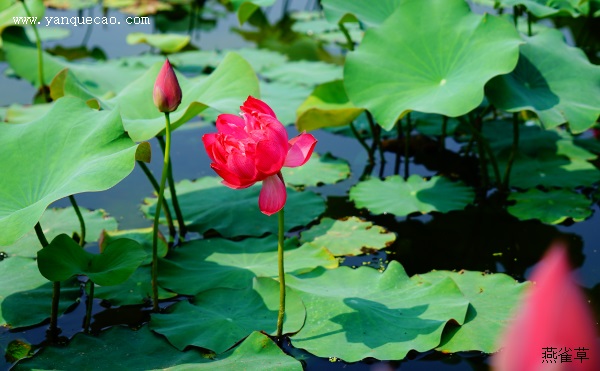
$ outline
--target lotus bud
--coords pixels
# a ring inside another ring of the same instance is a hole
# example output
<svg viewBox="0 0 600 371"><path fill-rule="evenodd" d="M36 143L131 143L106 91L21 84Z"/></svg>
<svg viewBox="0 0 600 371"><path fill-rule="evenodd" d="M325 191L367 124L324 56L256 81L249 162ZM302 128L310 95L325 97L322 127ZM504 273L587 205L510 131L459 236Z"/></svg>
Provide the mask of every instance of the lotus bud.
<svg viewBox="0 0 600 371"><path fill-rule="evenodd" d="M155 82L153 93L154 104L156 105L160 112L172 112L176 110L181 102L182 94L177 78L171 65L168 59L167 59L161 69Z"/></svg>

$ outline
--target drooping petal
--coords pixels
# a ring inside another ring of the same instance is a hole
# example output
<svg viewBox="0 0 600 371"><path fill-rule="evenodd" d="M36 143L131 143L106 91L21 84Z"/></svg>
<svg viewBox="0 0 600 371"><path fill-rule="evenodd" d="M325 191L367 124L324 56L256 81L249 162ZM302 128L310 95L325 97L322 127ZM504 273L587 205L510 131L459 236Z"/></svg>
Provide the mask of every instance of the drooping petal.
<svg viewBox="0 0 600 371"><path fill-rule="evenodd" d="M595 331L596 325L587 301L572 277L564 246L554 246L539 264L530 279L536 283L531 288L513 322L504 335L502 342L503 349L493 358L493 368L497 371L520 370L544 370L549 369L572 370L600 370L600 354ZM578 361L574 359L578 353L577 348L588 348L583 351L588 359ZM562 363L561 352L570 355L571 363Z"/></svg>
<svg viewBox="0 0 600 371"><path fill-rule="evenodd" d="M312 153L317 142L313 135L304 133L302 133L289 141L290 147L286 158L283 166L290 167L296 167L300 166L304 164L309 160Z"/></svg>
<svg viewBox="0 0 600 371"><path fill-rule="evenodd" d="M263 180L262 187L259 196L259 208L261 212L269 216L278 212L284 207L287 197L286 188L281 173L270 176Z"/></svg>
<svg viewBox="0 0 600 371"><path fill-rule="evenodd" d="M251 113L253 111L269 115L275 118L277 117L274 112L267 104L262 101L251 96L250 95L240 108L241 108L242 112Z"/></svg>
<svg viewBox="0 0 600 371"><path fill-rule="evenodd" d="M281 169L285 160L287 152L287 148L281 146L280 143L268 140L258 142L255 153L255 157L256 169L261 173L269 176L278 173Z"/></svg>
<svg viewBox="0 0 600 371"><path fill-rule="evenodd" d="M229 114L222 114L217 117L216 124L217 130L221 133L232 136L236 138L241 139L246 138L248 135L245 130L245 122L243 118L235 115Z"/></svg>

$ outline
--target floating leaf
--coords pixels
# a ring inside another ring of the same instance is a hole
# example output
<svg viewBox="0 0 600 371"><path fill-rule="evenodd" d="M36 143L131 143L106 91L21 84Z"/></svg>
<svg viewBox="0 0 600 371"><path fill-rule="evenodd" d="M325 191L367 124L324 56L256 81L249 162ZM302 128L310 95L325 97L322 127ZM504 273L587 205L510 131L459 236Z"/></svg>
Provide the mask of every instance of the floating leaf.
<svg viewBox="0 0 600 371"><path fill-rule="evenodd" d="M453 182L443 177L435 176L428 181L417 175L411 175L406 182L399 176L391 176L383 180L375 178L360 182L350 189L350 199L360 208L364 207L374 214L382 214L389 213L399 216L405 216L414 212L428 213L432 211L445 212L462 209L474 200L474 193L472 189L459 182Z"/></svg>
<svg viewBox="0 0 600 371"><path fill-rule="evenodd" d="M95 287L94 297L106 300L116 306L129 305L146 304L150 302L152 296L151 277L151 273L150 266L141 266L122 284L111 286L103 286ZM158 289L158 296L160 300L176 297L176 293L166 290L159 286Z"/></svg>
<svg viewBox="0 0 600 371"><path fill-rule="evenodd" d="M274 108L277 118L285 125L294 123L296 120L296 111L301 104L310 93L310 89L305 86L292 83L273 81L275 82L270 82L260 81L261 99Z"/></svg>
<svg viewBox="0 0 600 371"><path fill-rule="evenodd" d="M0 181L0 235L0 245L9 245L33 228L48 205L55 201L76 193L99 191L110 188L118 183L132 171L135 164L136 144L125 134L118 112L97 111L89 109L82 100L71 98L58 100L47 114L30 123L16 125L0 124L0 136L4 141L4 145L0 147L0 157L5 159L0 166L0 173L12 175L2 177Z"/></svg>
<svg viewBox="0 0 600 371"><path fill-rule="evenodd" d="M567 45L560 30L547 29L534 36L524 38L528 42L521 46L519 61L513 73L493 78L486 87L486 94L494 106L510 112L529 110L535 112L546 127L551 128L567 122L572 131L576 133L584 131L593 126L600 114L600 66L591 64L581 50ZM577 84L568 83L577 80Z"/></svg>
<svg viewBox="0 0 600 371"><path fill-rule="evenodd" d="M7 326L15 328L35 325L50 317L52 292L53 288L51 283L41 275L34 259L18 257L10 257L0 261L0 277L2 277L2 285L0 285L0 326ZM62 283L61 295L59 303L59 313L63 312L77 301L80 295L80 285L76 278Z"/></svg>
<svg viewBox="0 0 600 371"><path fill-rule="evenodd" d="M452 117L464 115L482 103L485 83L493 77L512 71L517 63L520 39L513 26L506 21L488 14L480 15L472 14L465 0L423 0L417 1L403 0L395 11L380 27L367 30L361 45L347 57L344 72L344 82L351 101L358 107L363 107L371 111L379 124L387 130L391 129L399 118L412 110L429 113L436 113Z"/></svg>
<svg viewBox="0 0 600 371"><path fill-rule="evenodd" d="M330 270L317 269L301 277L287 276L286 283L298 293L306 306L307 320L302 330L292 338L293 345L320 357L336 357L348 362L354 362L369 357L381 360L401 360L411 350L422 352L435 348L440 344L443 329L450 320L463 324L469 303L454 282L450 278L431 284L419 284L409 279L401 265L393 260L383 273L369 267L354 269L346 267Z"/></svg>
<svg viewBox="0 0 600 371"><path fill-rule="evenodd" d="M282 172L285 182L289 184L307 186L316 186L320 184L333 184L343 180L350 176L350 167L347 161L333 157L328 153L322 156L315 152L311 157L307 163L300 167L292 168L282 167Z"/></svg>
<svg viewBox="0 0 600 371"><path fill-rule="evenodd" d="M117 285L128 279L141 264L146 255L140 245L136 241L124 238L115 240L107 244L102 253L98 255L92 254L84 250L71 238L65 234L61 234L52 240L50 244L38 252L37 257L38 266L42 275L51 281L62 281L74 276L82 274L87 276L96 284L103 286Z"/></svg>
<svg viewBox="0 0 600 371"><path fill-rule="evenodd" d="M384 21L391 15L402 0L379 0L375 2L368 0L354 0L350 2L343 0L323 0L322 5L325 16L329 22L334 23L357 22L361 22L371 27L380 25Z"/></svg>
<svg viewBox="0 0 600 371"><path fill-rule="evenodd" d="M569 218L577 222L582 221L589 217L592 213L591 207L592 201L583 195L569 190L561 189L544 192L537 189L531 189L524 193L511 193L507 199L511 201L516 201L516 204L508 207L508 212L521 220L536 219L549 224L558 224Z"/></svg>
<svg viewBox="0 0 600 371"><path fill-rule="evenodd" d="M27 105L11 104L6 110L5 114L4 121L8 123L24 123L28 122L33 121L46 114L52 107L52 103L40 103L42 104Z"/></svg>
<svg viewBox="0 0 600 371"><path fill-rule="evenodd" d="M136 332L123 327L113 327L95 337L81 333L75 335L67 347L50 346L43 349L32 358L23 360L14 366L13 370L50 369L85 369L92 365L97 365L114 370L229 370L239 368L246 370L268 371L285 370L302 371L301 363L286 354L267 336L257 332L252 333L237 347L225 353L218 355L211 359L196 349L192 349L182 352L173 347L161 336L155 334L149 330L148 326L144 326Z"/></svg>
<svg viewBox="0 0 600 371"><path fill-rule="evenodd" d="M127 35L126 40L129 45L140 44L146 44L159 50L164 53L174 53L179 51L189 44L190 40L190 35L168 34L147 34L140 32L134 32Z"/></svg>
<svg viewBox="0 0 600 371"><path fill-rule="evenodd" d="M576 17L580 15L578 8L582 1L578 0L509 0L474 0L477 2L496 7L507 8L511 9L515 6L522 5L537 18L543 18L553 16L567 16Z"/></svg>
<svg viewBox="0 0 600 371"><path fill-rule="evenodd" d="M360 219L356 217L351 217L341 220L336 220L329 218L323 218L319 224L314 226L308 230L301 233L301 242L309 243L314 246L326 248L334 255L338 256L343 255L358 255L370 249L381 249L390 245L396 238L394 233L388 232L383 228L372 223Z"/></svg>
<svg viewBox="0 0 600 371"><path fill-rule="evenodd" d="M277 240L275 236L270 236L263 239L249 238L239 241L233 241L217 238L192 241L177 249L170 254L168 259L161 259L159 265L159 283L164 287L181 294L194 295L200 292L214 288L229 288L240 289L250 286L253 278L257 276L277 277ZM330 268L335 268L338 264L334 257L325 249L307 245L297 248L292 245L294 240L287 240L284 255L286 263L285 269L288 273L293 272L299 274L307 272L319 266Z"/></svg>
<svg viewBox="0 0 600 371"><path fill-rule="evenodd" d="M245 189L235 190L225 187L217 177L204 177L194 181L184 180L176 184L177 194L187 228L200 233L205 233L211 229L215 230L224 237L245 236L260 236L266 233L278 233L277 218L272 218L261 213L258 207L258 197L262 185L256 185ZM321 197L310 191L300 192L288 189L286 205L286 215L284 227L286 231L296 227L308 224L322 213L325 209L324 201ZM156 199L145 199L146 205L142 206L142 210L148 217L152 218L154 214ZM165 199L170 203L170 192L165 192Z"/></svg>
<svg viewBox="0 0 600 371"><path fill-rule="evenodd" d="M447 353L475 350L490 353L498 351L498 340L504 331L506 326L512 319L512 312L519 304L525 291L529 287L529 283L519 283L509 276L504 274L485 274L481 272L467 271L454 272L444 271L433 271L425 274L412 276L410 280L420 283L435 283L450 277L453 280L470 303L464 323L460 326L451 327L443 336L442 343L437 350Z"/></svg>
<svg viewBox="0 0 600 371"><path fill-rule="evenodd" d="M141 264L150 264L152 259L153 239L153 228L149 226L149 228L126 230L105 231L100 242L100 249L102 251L110 243L119 239L124 238L133 240L139 243L146 253L146 260ZM159 236L157 246L157 256L162 257L166 256L168 249L168 245L159 231Z"/></svg>
<svg viewBox="0 0 600 371"><path fill-rule="evenodd" d="M180 302L169 308L168 313L164 314L153 314L150 324L151 329L165 336L176 347L181 350L192 345L212 350L221 354L254 331L262 331L275 334L279 304L279 282L272 279L263 277L254 279L252 285L240 290L219 288L201 292L193 298L193 304L187 301ZM285 320L283 326L283 333L295 333L302 328L306 315L302 301L293 290L286 290ZM185 323L184 330L181 323Z"/></svg>
<svg viewBox="0 0 600 371"><path fill-rule="evenodd" d="M51 240L60 234L65 233L69 235L76 233L80 234L80 224L76 214L72 207L68 207L63 209L46 209L39 221L43 231L47 239ZM99 237L102 230L112 231L117 229L117 222L114 218L110 217L101 209L92 211L80 207L81 212L86 226L86 241L96 241ZM36 257L37 251L42 248L34 230L32 229L12 245L0 247L0 250L6 252L9 256Z"/></svg>
<svg viewBox="0 0 600 371"><path fill-rule="evenodd" d="M287 61L287 57L280 53L271 50L254 48L248 47L249 48L229 49L224 49L219 51L211 50L200 50L188 51L174 54L169 56L170 61L180 72L189 72L198 73L203 71L208 68L215 68L223 59L228 52L233 51L241 56L252 66L253 70L259 73L266 69L281 65Z"/></svg>
<svg viewBox="0 0 600 371"><path fill-rule="evenodd" d="M304 130L308 131L321 128L347 125L354 121L364 110L353 105L349 100L341 80L337 80L319 85L297 110L298 114L298 118L296 124L300 131Z"/></svg>
<svg viewBox="0 0 600 371"><path fill-rule="evenodd" d="M284 83L290 83L300 85L311 86L330 81L337 80L342 78L342 67L335 65L317 61L292 61L281 65L275 66L264 71L260 74L266 79Z"/></svg>

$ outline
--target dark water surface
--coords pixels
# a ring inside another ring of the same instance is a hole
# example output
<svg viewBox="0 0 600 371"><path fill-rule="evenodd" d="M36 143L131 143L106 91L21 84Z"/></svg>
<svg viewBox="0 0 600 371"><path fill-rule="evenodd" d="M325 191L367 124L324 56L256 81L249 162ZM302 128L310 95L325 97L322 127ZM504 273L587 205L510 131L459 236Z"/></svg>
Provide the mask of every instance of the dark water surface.
<svg viewBox="0 0 600 371"><path fill-rule="evenodd" d="M367 158L365 151L355 139L332 134L325 131L315 131L314 135L319 141L316 151L322 153L329 152L350 162L352 170L351 178L334 185L312 189L328 198L327 215L333 217L356 215L369 219L397 233L399 239L387 251L372 256L346 259L345 265L361 265L362 261L397 259L403 264L409 275L428 272L432 269L465 269L509 273L520 279L527 278L534 263L539 260L552 237L561 236L570 242L572 259L578 264L577 272L594 306L600 299L600 244L598 230L600 223L598 204L593 205L594 215L586 221L571 225L545 226L537 222L521 222L491 207L470 208L465 211L404 218L395 218L388 216L372 216L363 210L356 210L347 199L348 188L357 183ZM482 370L487 369L486 356L478 354L444 355L434 352L422 354L409 354L409 359L401 362L364 362L348 364L334 360L316 358L296 349L287 348L288 352L304 360L307 370ZM76 195L80 206L91 209L102 208L118 220L120 229L150 227L152 222L144 218L139 208L143 198L152 195L153 189L137 165L132 174L112 189L102 192ZM175 131L173 135L172 156L175 181L213 175L201 141L202 134L215 129L203 127L196 120ZM150 50L147 46L125 44L125 34L132 32L152 32L152 26L122 26L94 28L87 46L100 46L109 58L141 54ZM218 21L216 29L201 33L199 38L191 41L203 49L243 47L249 44L228 29L237 25L235 15L231 14ZM97 331L109 326L122 323L136 325L148 320L148 308L106 309L98 299L95 303L93 329ZM35 92L28 82L7 78L2 74L0 78L0 106L30 103ZM15 332L0 327L0 342L7 343L13 339L26 339L33 344L39 344L45 337L46 324L38 327ZM80 303L68 314L59 319L62 335L70 337L81 330L86 305ZM72 34L68 39L45 43L44 47L79 45L84 35L85 27L70 28ZM417 155L411 165L411 172L430 177L437 172L419 164L424 159ZM149 168L156 174L160 174L162 165L158 143L152 141L154 158ZM392 175L395 154L387 152L383 175ZM511 256L510 251L518 246L525 248L532 246L532 253ZM281 13L281 1L270 11L268 16L277 18ZM291 8L304 10L307 5L306 1L291 2ZM51 206L58 207L70 206L68 200L60 200ZM1 357L0 369L7 369L11 365ZM448 139L448 148L456 150L459 145ZM63 15L66 13L50 10L46 15ZM0 61L0 73L5 71L6 63ZM108 16L125 17L113 10ZM498 259L491 257L495 253L503 253L503 257ZM381 169L379 163L372 172L377 175ZM95 7L94 14L98 16L102 12ZM290 135L295 135L295 128L290 128Z"/></svg>

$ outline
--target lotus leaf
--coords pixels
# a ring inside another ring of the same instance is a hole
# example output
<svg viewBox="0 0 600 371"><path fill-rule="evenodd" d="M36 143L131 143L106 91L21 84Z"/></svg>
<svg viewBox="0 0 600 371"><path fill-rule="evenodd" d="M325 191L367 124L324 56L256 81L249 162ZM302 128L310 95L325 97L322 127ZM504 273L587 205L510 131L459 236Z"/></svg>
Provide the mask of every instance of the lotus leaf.
<svg viewBox="0 0 600 371"><path fill-rule="evenodd" d="M591 207L592 201L583 195L566 189L550 190L546 192L535 189L531 189L524 193L511 193L507 200L516 201L516 204L508 207L507 209L509 213L522 220L537 219L545 223L554 224L558 224L569 218L577 222L582 221L589 217L592 213Z"/></svg>

